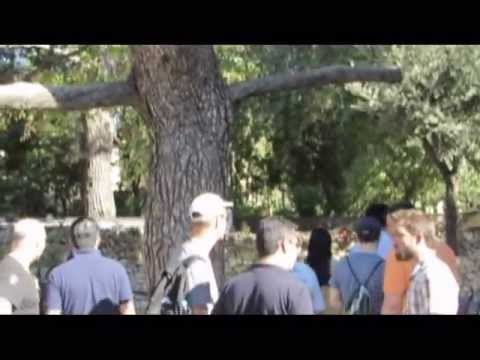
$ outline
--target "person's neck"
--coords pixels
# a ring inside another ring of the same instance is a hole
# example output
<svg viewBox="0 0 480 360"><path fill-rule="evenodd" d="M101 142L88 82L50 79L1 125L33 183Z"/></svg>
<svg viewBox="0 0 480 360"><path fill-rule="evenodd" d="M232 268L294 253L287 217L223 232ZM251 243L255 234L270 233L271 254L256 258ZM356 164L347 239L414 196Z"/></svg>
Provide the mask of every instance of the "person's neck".
<svg viewBox="0 0 480 360"><path fill-rule="evenodd" d="M73 248L72 252L73 251L75 253L92 253L97 251L99 249L96 247L88 247L86 248Z"/></svg>
<svg viewBox="0 0 480 360"><path fill-rule="evenodd" d="M216 236L214 233L207 233L200 237L193 237L186 242L188 246L192 247L208 256L215 245L217 241Z"/></svg>
<svg viewBox="0 0 480 360"><path fill-rule="evenodd" d="M19 250L15 250L11 252L10 252L9 256L10 256L16 260L26 271L30 273L30 266L33 261L32 257L29 255Z"/></svg>
<svg viewBox="0 0 480 360"><path fill-rule="evenodd" d="M422 244L419 244L416 252L414 255L415 258L418 263L423 263L427 257L434 253L434 251L430 249L429 249L425 243L420 243Z"/></svg>
<svg viewBox="0 0 480 360"><path fill-rule="evenodd" d="M371 243L365 242L359 242L359 247L363 252L372 253L376 253L378 248L378 243L376 242Z"/></svg>
<svg viewBox="0 0 480 360"><path fill-rule="evenodd" d="M271 254L273 255L266 256L259 259L258 258L257 264L266 265L271 265L279 267L286 270L291 270L285 264L282 258L276 254Z"/></svg>

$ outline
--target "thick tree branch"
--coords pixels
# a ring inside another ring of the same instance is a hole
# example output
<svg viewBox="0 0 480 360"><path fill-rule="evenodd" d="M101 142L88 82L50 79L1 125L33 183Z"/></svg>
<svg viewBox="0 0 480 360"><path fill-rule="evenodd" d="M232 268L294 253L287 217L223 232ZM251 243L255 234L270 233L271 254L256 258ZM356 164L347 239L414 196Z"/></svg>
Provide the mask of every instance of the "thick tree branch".
<svg viewBox="0 0 480 360"><path fill-rule="evenodd" d="M57 110L85 110L93 108L118 106L135 105L137 100L137 95L134 87L131 81L108 83L51 87L42 85L37 83L28 83L20 82L7 85L0 85L0 109Z"/></svg>
<svg viewBox="0 0 480 360"><path fill-rule="evenodd" d="M396 83L402 81L402 74L400 69L391 68L363 67L335 66L328 66L323 68L298 72L278 74L259 79L241 82L230 86L230 92L232 101L237 102L252 96L257 96L273 92L312 87L319 87L331 84L341 84L351 82L379 82Z"/></svg>

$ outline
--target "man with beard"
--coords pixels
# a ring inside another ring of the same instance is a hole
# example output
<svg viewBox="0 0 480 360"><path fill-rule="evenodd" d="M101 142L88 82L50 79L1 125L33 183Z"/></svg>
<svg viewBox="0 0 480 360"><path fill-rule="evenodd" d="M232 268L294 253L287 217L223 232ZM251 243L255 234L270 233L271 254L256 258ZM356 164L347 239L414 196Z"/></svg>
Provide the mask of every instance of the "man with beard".
<svg viewBox="0 0 480 360"><path fill-rule="evenodd" d="M459 286L449 266L439 259L431 247L431 243L435 241L433 236L435 224L432 218L421 211L411 209L398 211L389 215L388 220L388 228L394 239L394 245L395 257L400 261L409 261L414 260L416 264L410 276L410 285L406 295L405 313L413 315L428 314L456 314L458 309Z"/></svg>
<svg viewBox="0 0 480 360"><path fill-rule="evenodd" d="M382 309L382 314L389 315L395 315L402 314L406 303L406 296L410 283L410 276L417 262L413 258L409 261L399 261L395 256L395 251L392 249L386 259L385 265L384 282L384 301ZM427 241L427 246L434 250L437 257L447 265L453 273L456 279L458 284L460 284L460 277L458 260L452 249L448 246L446 242L440 241ZM413 209L409 204L399 204L392 207L390 213L402 210ZM435 239L435 224L432 222L427 238Z"/></svg>

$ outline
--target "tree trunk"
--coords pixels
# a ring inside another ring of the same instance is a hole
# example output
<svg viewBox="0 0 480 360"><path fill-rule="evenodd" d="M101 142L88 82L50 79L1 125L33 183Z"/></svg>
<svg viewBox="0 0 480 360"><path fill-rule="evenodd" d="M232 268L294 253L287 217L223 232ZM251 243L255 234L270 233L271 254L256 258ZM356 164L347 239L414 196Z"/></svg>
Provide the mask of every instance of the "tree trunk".
<svg viewBox="0 0 480 360"><path fill-rule="evenodd" d="M68 215L67 202L65 198L66 197L61 196L60 198L62 207L63 217L66 217Z"/></svg>
<svg viewBox="0 0 480 360"><path fill-rule="evenodd" d="M112 218L116 216L116 210L111 176L112 172L113 128L112 130L113 125L110 113L104 110L97 109L88 111L88 112L82 115L83 136L82 142L83 164L84 168L81 188L83 208L84 215L96 218Z"/></svg>
<svg viewBox="0 0 480 360"><path fill-rule="evenodd" d="M153 136L152 141L152 153L148 186L149 190L145 210L145 238L144 251L146 272L149 290L155 285L169 258L175 254L173 250L189 237L189 220L188 211L191 201L202 192L209 191L227 197L226 191L229 187L230 162L228 158L228 148L230 141L229 125L231 118L231 103L218 67L217 60L212 46L155 46L133 46L135 83L140 97L140 108ZM224 271L223 247L219 246L212 253L214 268L221 287L223 283Z"/></svg>
<svg viewBox="0 0 480 360"><path fill-rule="evenodd" d="M457 203L456 199L458 186L456 176L451 176L449 177L444 177L445 187L445 196L444 213L445 229L446 239L448 244L457 255L458 253L457 233L458 215Z"/></svg>
<svg viewBox="0 0 480 360"><path fill-rule="evenodd" d="M424 137L421 139L423 147L427 155L435 165L439 171L443 179L445 187L444 219L445 225L445 232L447 244L451 247L455 254L458 254L457 231L458 217L458 213L456 200L458 184L458 180L456 175L461 161L457 158L452 162L452 167L450 168L445 162L441 160L437 154L437 149L432 145L428 139Z"/></svg>

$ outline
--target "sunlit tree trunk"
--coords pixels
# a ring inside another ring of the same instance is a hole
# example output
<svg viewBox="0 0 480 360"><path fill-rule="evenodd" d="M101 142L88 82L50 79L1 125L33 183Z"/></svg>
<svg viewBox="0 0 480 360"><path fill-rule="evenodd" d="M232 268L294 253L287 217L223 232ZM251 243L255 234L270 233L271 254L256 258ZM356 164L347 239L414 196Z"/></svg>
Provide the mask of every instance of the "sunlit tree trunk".
<svg viewBox="0 0 480 360"><path fill-rule="evenodd" d="M141 106L146 122L153 134L148 197L145 212L145 259L147 275L150 289L157 281L173 249L189 238L189 221L188 210L192 199L202 192L209 191L225 196L229 180L228 144L230 143L229 124L231 117L231 106L212 46L138 46L133 49L136 85L141 99ZM212 253L213 263L220 287L223 283L224 269L223 248L218 246Z"/></svg>

